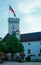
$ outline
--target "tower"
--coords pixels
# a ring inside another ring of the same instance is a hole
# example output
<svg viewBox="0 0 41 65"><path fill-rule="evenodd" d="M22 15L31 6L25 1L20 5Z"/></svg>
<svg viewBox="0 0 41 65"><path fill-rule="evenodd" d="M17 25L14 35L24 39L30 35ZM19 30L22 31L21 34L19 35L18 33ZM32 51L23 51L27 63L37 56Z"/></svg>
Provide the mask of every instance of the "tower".
<svg viewBox="0 0 41 65"><path fill-rule="evenodd" d="M11 35L15 35L20 41L20 36L19 25L19 18L8 18L8 33Z"/></svg>

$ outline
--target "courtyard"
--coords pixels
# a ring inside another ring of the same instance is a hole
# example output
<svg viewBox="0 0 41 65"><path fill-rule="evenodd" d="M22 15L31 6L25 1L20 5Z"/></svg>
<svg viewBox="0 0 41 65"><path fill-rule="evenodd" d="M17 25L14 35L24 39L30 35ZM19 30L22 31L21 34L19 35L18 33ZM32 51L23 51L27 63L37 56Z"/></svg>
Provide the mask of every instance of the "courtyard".
<svg viewBox="0 0 41 65"><path fill-rule="evenodd" d="M41 62L22 62L24 63L18 62L5 62L1 64L0 65L41 65Z"/></svg>

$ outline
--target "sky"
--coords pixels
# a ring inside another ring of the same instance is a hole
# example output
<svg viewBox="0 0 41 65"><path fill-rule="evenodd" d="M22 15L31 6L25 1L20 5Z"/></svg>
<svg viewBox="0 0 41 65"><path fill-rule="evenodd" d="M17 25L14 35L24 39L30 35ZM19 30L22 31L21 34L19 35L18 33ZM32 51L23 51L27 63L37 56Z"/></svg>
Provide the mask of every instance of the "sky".
<svg viewBox="0 0 41 65"><path fill-rule="evenodd" d="M19 27L20 31L21 34L26 33L40 32L41 32L41 0L1 0L0 3L0 37L4 38L4 37L8 32L8 19L10 15L10 17L14 17L14 16L12 12L10 12L9 7L10 4L14 10L16 14L17 18L20 18L20 23Z"/></svg>

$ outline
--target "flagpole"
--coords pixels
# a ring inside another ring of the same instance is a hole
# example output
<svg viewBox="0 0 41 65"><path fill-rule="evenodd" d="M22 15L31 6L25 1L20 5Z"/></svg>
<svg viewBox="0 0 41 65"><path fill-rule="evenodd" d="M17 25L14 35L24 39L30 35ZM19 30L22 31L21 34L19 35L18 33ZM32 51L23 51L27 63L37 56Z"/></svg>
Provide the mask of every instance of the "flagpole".
<svg viewBox="0 0 41 65"><path fill-rule="evenodd" d="M10 5L10 0L9 1L9 19L10 17L10 9L14 14L14 15L16 19L16 15L15 12L11 6Z"/></svg>

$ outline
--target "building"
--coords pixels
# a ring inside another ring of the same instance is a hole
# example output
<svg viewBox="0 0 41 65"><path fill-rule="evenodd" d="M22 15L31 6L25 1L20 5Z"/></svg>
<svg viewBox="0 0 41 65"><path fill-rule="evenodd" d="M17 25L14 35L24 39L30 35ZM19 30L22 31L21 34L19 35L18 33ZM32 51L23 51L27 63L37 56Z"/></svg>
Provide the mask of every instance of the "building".
<svg viewBox="0 0 41 65"><path fill-rule="evenodd" d="M24 34L20 34L19 27L19 18L9 18L8 21L8 34L3 38L3 42L6 42L10 35L16 35L16 36L22 43L24 47L24 50L25 56L26 58L29 54L32 60L41 60L41 32L32 33Z"/></svg>
<svg viewBox="0 0 41 65"><path fill-rule="evenodd" d="M16 35L16 36L20 41L20 36L19 25L19 18L9 18L8 21L8 33L11 35Z"/></svg>

